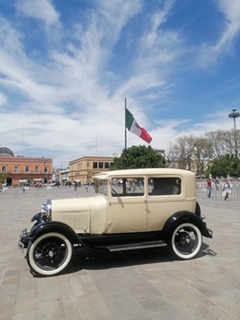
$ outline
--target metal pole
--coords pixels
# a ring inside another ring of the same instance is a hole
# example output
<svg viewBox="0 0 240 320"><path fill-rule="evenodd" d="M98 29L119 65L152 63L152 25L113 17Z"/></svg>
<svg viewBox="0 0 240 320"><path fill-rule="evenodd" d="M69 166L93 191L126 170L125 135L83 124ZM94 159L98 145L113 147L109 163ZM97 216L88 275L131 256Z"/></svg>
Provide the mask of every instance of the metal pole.
<svg viewBox="0 0 240 320"><path fill-rule="evenodd" d="M124 157L124 164L126 170L127 168L127 127L126 116L127 100L125 97L125 142Z"/></svg>
<svg viewBox="0 0 240 320"><path fill-rule="evenodd" d="M240 117L240 112L235 112L238 110L236 109L232 109L232 112L228 114L229 118L233 118L234 124L234 137L235 153L236 158L238 155L237 140L236 122L236 118L239 117Z"/></svg>

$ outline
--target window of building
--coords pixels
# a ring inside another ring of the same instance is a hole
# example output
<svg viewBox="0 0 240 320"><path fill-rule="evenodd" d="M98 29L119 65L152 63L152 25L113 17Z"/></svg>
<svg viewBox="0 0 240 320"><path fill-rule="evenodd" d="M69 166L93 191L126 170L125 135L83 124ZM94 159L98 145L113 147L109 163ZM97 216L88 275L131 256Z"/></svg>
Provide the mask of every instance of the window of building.
<svg viewBox="0 0 240 320"><path fill-rule="evenodd" d="M102 169L103 167L103 162L99 162L99 169Z"/></svg>
<svg viewBox="0 0 240 320"><path fill-rule="evenodd" d="M109 167L109 162L105 162L105 164L104 164L106 169L110 168Z"/></svg>
<svg viewBox="0 0 240 320"><path fill-rule="evenodd" d="M6 172L7 170L7 168L4 164L2 167L2 172Z"/></svg>
<svg viewBox="0 0 240 320"><path fill-rule="evenodd" d="M37 166L35 166L34 171L34 173L39 173L39 167Z"/></svg>
<svg viewBox="0 0 240 320"><path fill-rule="evenodd" d="M14 173L18 173L18 166L16 164L14 167Z"/></svg>
<svg viewBox="0 0 240 320"><path fill-rule="evenodd" d="M48 167L46 165L44 168L44 173L47 173L48 171Z"/></svg>
<svg viewBox="0 0 240 320"><path fill-rule="evenodd" d="M98 163L97 162L93 162L93 168L96 169L98 168Z"/></svg>
<svg viewBox="0 0 240 320"><path fill-rule="evenodd" d="M30 167L29 166L25 166L25 171L26 173L30 172Z"/></svg>

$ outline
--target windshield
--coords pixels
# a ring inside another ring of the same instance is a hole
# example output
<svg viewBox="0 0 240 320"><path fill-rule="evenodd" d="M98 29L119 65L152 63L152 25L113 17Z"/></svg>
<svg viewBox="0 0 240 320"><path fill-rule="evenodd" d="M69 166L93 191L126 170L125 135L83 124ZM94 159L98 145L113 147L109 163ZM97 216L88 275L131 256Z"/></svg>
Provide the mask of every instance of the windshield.
<svg viewBox="0 0 240 320"><path fill-rule="evenodd" d="M96 179L95 182L95 193L99 193L104 195L107 196L107 190L108 184L108 180Z"/></svg>

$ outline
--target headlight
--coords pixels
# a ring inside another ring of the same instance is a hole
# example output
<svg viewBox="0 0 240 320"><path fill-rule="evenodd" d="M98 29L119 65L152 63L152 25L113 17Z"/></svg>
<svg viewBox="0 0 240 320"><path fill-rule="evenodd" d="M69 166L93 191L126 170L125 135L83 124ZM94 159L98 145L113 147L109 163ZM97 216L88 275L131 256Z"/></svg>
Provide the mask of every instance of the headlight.
<svg viewBox="0 0 240 320"><path fill-rule="evenodd" d="M47 199L49 200L45 201L47 202L42 204L41 215L43 221L50 220L51 216L51 211L52 207L51 200Z"/></svg>

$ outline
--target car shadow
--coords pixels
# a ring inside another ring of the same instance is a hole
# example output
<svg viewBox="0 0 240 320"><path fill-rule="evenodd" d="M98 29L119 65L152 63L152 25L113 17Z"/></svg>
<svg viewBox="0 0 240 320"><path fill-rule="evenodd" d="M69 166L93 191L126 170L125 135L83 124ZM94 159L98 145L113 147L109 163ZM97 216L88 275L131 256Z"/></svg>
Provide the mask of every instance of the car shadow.
<svg viewBox="0 0 240 320"><path fill-rule="evenodd" d="M52 276L59 276L69 274L76 273L83 270L101 270L115 268L120 268L148 264L152 264L177 261L184 262L185 260L180 259L176 258L173 254L167 247L161 248L152 248L137 250L121 251L115 252L101 251L95 251L89 250L83 247L73 249L73 255L71 261L67 267L63 271L58 274ZM217 254L212 250L211 250L207 244L203 243L201 251L192 260L201 258L207 255L211 255L215 256ZM32 274L35 278L36 277L40 278L44 276Z"/></svg>
<svg viewBox="0 0 240 320"><path fill-rule="evenodd" d="M156 248L136 250L113 252L104 252L106 251L98 252L91 251L84 248L76 248L72 259L68 267L60 274L66 274L79 272L81 270L98 270L114 268L119 268L147 264L151 264L168 262L181 261L185 260L177 259L167 247L163 248ZM212 250L211 250L207 244L203 243L202 249L199 253L194 259L198 259L210 254L215 255L217 254Z"/></svg>

